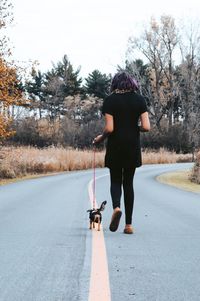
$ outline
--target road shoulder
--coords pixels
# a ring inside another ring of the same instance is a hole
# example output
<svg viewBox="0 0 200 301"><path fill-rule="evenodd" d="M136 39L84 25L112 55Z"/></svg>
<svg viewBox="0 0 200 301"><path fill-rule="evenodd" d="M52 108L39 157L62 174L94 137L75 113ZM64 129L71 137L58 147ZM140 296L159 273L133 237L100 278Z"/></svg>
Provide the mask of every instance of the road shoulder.
<svg viewBox="0 0 200 301"><path fill-rule="evenodd" d="M196 193L200 193L200 185L194 183L189 180L189 175L190 177L191 170L187 169L188 170L183 170L174 172L166 173L160 175L156 177L156 180L162 183L173 186L177 187L177 188L192 192Z"/></svg>
<svg viewBox="0 0 200 301"><path fill-rule="evenodd" d="M66 173L68 172L52 172L50 173L34 174L30 174L26 176L19 177L11 179L4 179L6 178L2 179L0 177L0 186L1 186L14 183L22 181L31 179L35 179L45 177L53 176Z"/></svg>

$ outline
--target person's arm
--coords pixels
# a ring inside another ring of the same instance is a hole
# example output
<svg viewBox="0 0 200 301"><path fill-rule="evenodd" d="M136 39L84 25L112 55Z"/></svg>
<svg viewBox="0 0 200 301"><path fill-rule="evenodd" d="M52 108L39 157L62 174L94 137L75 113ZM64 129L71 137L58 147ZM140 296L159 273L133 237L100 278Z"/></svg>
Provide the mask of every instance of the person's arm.
<svg viewBox="0 0 200 301"><path fill-rule="evenodd" d="M105 113L105 126L102 134L97 136L93 141L93 144L97 144L103 141L113 132L114 128L113 116L109 114Z"/></svg>
<svg viewBox="0 0 200 301"><path fill-rule="evenodd" d="M150 131L150 123L149 119L148 112L145 112L141 114L140 116L141 126L140 124L139 128L141 132L146 132Z"/></svg>

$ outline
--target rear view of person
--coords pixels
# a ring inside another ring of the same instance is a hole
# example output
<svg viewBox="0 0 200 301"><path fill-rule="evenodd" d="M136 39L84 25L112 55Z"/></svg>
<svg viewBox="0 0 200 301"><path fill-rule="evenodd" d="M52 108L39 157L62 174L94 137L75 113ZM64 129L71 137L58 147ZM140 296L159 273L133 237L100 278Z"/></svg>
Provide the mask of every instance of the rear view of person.
<svg viewBox="0 0 200 301"><path fill-rule="evenodd" d="M113 208L113 212L110 224L110 231L115 232L118 228L122 213L120 207L121 196L123 186L125 213L125 224L124 233L129 234L133 234L132 219L134 200L134 196L133 181L136 168L142 166L140 140L140 131L150 131L150 124L145 99L135 91L138 89L137 82L126 72L118 72L113 78L111 86L111 93L104 101L102 111L105 117L105 127L102 135L98 135L93 142L94 144L98 144L108 137L105 159L105 166L109 168L110 172L110 180L111 184L110 189ZM139 126L139 121L142 125Z"/></svg>

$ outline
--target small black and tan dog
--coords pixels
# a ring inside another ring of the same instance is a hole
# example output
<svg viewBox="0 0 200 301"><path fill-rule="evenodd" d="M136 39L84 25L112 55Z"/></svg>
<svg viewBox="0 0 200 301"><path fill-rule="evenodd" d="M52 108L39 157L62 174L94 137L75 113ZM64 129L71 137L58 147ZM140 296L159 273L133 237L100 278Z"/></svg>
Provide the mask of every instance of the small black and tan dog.
<svg viewBox="0 0 200 301"><path fill-rule="evenodd" d="M102 220L102 216L101 211L103 211L105 208L105 204L106 206L107 201L103 201L100 207L101 208L95 209L90 209L86 211L89 212L90 225L90 229L95 228L95 223L98 223L98 231L100 231L100 225Z"/></svg>

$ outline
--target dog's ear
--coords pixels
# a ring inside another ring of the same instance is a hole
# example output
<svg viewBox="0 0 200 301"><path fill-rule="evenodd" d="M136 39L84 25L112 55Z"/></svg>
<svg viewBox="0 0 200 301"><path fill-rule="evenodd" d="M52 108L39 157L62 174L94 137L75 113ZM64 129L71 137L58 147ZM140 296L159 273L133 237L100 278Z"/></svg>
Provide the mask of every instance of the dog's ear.
<svg viewBox="0 0 200 301"><path fill-rule="evenodd" d="M105 208L106 203L107 205L107 201L103 201L99 209L101 211L103 211Z"/></svg>
<svg viewBox="0 0 200 301"><path fill-rule="evenodd" d="M94 210L90 209L88 210L86 211L88 212L92 212Z"/></svg>

